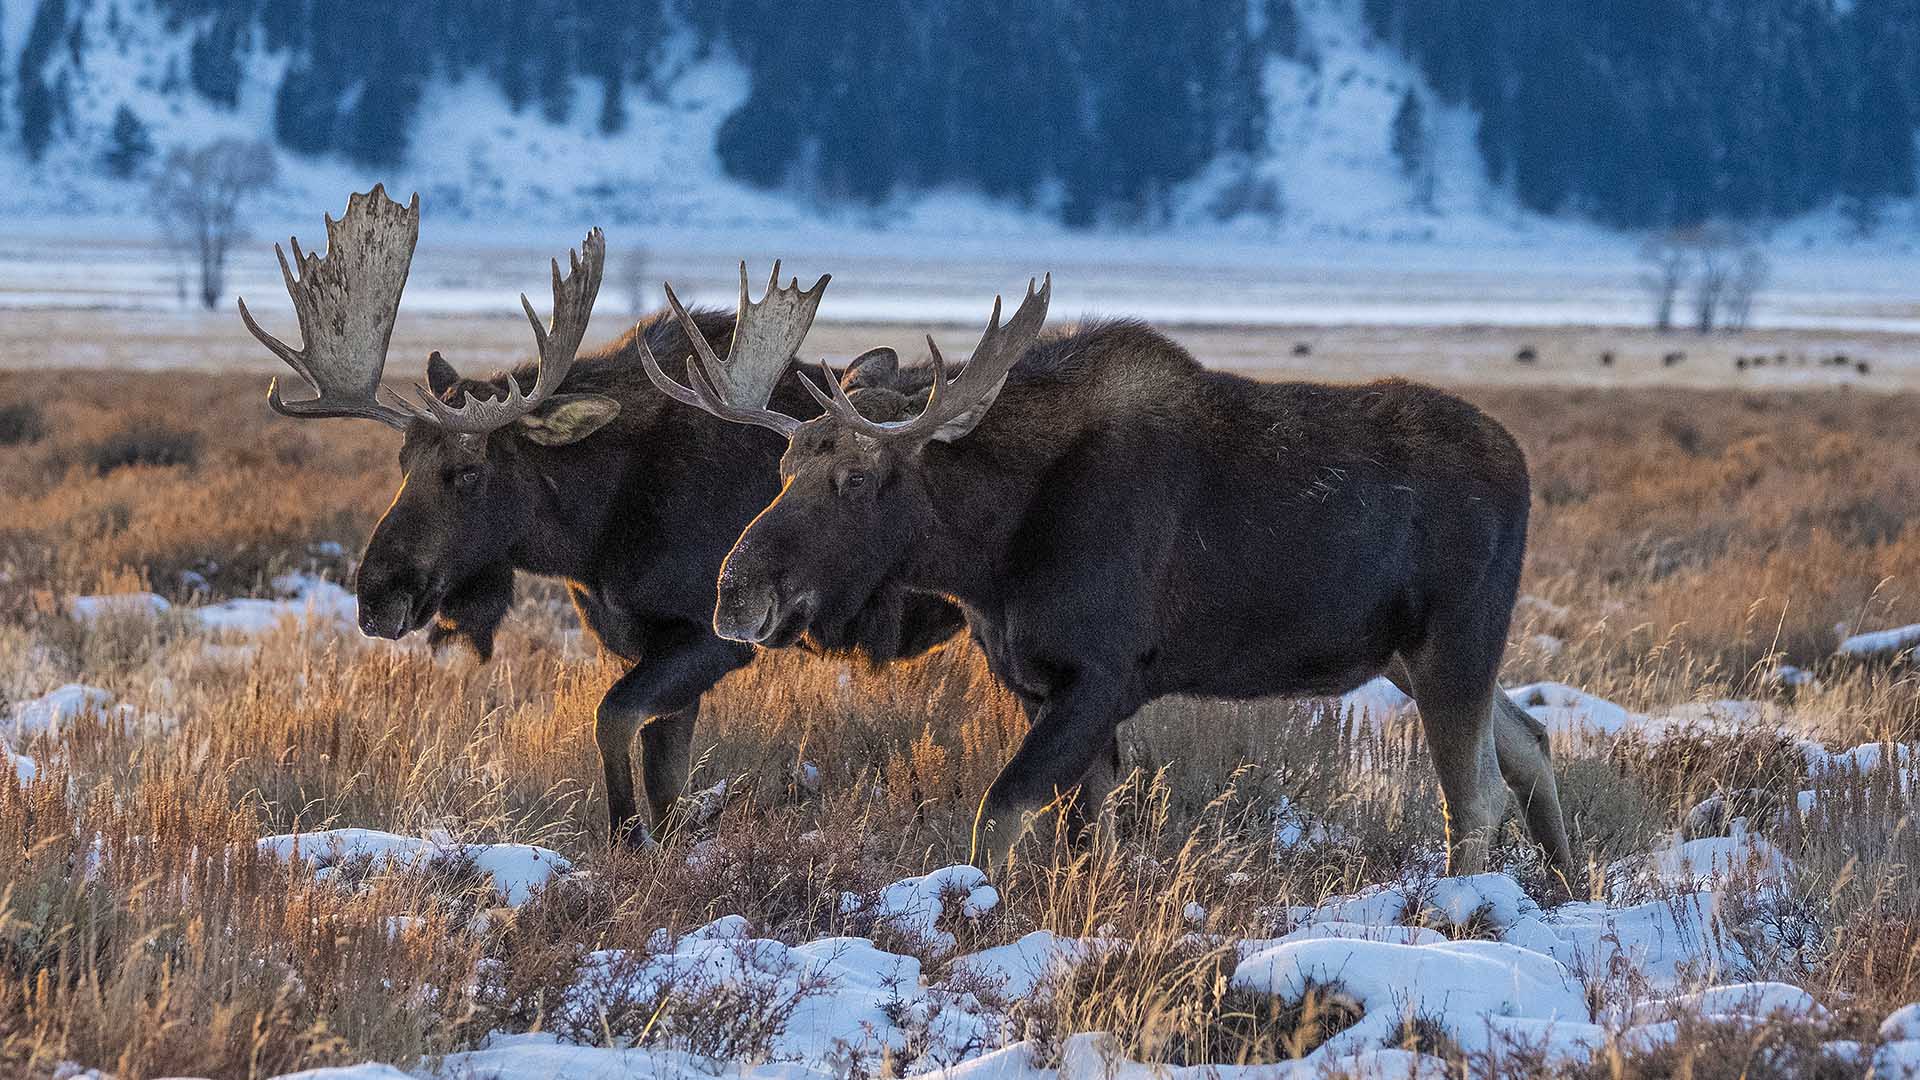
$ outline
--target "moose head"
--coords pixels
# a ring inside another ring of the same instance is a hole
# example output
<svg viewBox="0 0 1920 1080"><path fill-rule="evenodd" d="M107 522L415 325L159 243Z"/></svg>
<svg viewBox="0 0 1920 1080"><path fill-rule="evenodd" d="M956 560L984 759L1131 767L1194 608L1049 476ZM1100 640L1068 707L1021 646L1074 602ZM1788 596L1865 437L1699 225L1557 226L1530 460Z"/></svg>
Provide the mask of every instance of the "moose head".
<svg viewBox="0 0 1920 1080"><path fill-rule="evenodd" d="M826 370L825 391L802 372L799 379L825 412L806 422L767 408L772 386L785 370L789 353L729 357L724 363L695 335L696 363L688 363L686 385L671 379L648 350L641 353L648 375L665 394L725 419L770 428L789 439L780 464L781 493L742 533L721 567L713 626L720 637L759 644L783 645L811 623L845 621L892 579L938 510L928 486L925 457L928 447L961 439L979 424L997 397L1010 370L1041 332L1051 294L1050 276L1036 288L1032 282L1017 312L1002 326L999 297L982 338L965 367L951 379L937 345L928 336L933 384L924 409L909 417L906 398L882 389L847 390ZM688 317L668 287L669 302L678 318Z"/></svg>
<svg viewBox="0 0 1920 1080"><path fill-rule="evenodd" d="M310 399L283 400L276 380L269 386L269 407L290 418L369 418L403 433L402 484L363 553L356 585L360 630L371 636L398 638L427 624L455 590L471 589L477 581L493 581L502 614L511 589L511 570L501 579L499 569L530 530L548 493L540 455L591 436L619 416L620 402L600 394L558 393L579 350L602 277L606 246L600 229L591 231L563 274L556 259L552 264L553 316L544 326L524 294L520 299L533 330L539 365L530 390L510 375L503 389L489 382L463 380L437 351L429 358L426 384L409 398L382 386L386 355L419 231L419 195L402 207L379 187L351 197L343 219L326 218L327 254L306 253L294 239L292 265L278 244L275 248L298 321L304 347L296 350L260 327L242 299L238 310L251 333L316 392ZM473 644L485 656L491 649L491 626Z"/></svg>

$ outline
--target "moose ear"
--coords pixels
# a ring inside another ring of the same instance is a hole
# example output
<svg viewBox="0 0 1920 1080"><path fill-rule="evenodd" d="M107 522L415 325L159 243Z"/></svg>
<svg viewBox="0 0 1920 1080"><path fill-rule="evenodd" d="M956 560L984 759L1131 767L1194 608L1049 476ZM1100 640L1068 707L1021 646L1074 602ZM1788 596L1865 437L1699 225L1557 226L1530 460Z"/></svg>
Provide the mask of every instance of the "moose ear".
<svg viewBox="0 0 1920 1080"><path fill-rule="evenodd" d="M858 387L883 385L897 374L899 365L898 355L892 348L879 347L867 351L850 361L841 380L842 388L850 391Z"/></svg>
<svg viewBox="0 0 1920 1080"><path fill-rule="evenodd" d="M442 396L459 382L460 377L452 365L436 350L430 354L427 365L428 384L434 396Z"/></svg>
<svg viewBox="0 0 1920 1080"><path fill-rule="evenodd" d="M546 446L567 445L586 438L617 417L621 409L620 403L612 398L596 394L561 394L549 398L533 411L519 418L515 423L519 433L534 443Z"/></svg>

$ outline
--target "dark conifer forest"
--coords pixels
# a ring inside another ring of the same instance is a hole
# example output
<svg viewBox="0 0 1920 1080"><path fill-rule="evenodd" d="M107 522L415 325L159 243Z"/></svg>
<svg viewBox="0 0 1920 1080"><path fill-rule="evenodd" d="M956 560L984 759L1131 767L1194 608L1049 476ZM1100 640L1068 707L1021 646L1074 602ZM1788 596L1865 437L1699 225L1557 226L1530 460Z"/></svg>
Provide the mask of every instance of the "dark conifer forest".
<svg viewBox="0 0 1920 1080"><path fill-rule="evenodd" d="M626 125L626 92L660 92L668 47L726 51L748 70L752 90L719 130L716 149L727 173L756 186L801 189L822 200L874 204L898 194L951 185L1056 208L1069 225L1153 214L1172 188L1215 161L1259 156L1269 139L1261 70L1272 56L1315 62L1293 0L1176 4L1153 0L833 0L801 6L773 0L421 0L158 0L167 20L193 34L186 80L209 103L233 104L251 51L284 55L270 135L284 150L383 165L403 161L411 141L435 137L411 123L425 84L443 78L492 80L515 107L557 122L587 118L609 133ZM1830 202L1912 195L1920 101L1920 0L1361 0L1366 29L1412 60L1441 104L1467 104L1480 118L1478 149L1487 173L1528 208L1626 227L1775 219ZM86 46L68 0L40 0L23 41L0 43L16 59L1 136L37 158L57 135L64 88L47 59Z"/></svg>

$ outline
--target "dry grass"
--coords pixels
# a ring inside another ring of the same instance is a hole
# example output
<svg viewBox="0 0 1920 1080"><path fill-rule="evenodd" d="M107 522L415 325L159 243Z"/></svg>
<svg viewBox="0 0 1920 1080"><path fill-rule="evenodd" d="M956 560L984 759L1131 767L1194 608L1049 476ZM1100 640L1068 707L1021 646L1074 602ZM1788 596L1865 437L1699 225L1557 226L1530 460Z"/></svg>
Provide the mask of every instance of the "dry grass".
<svg viewBox="0 0 1920 1080"><path fill-rule="evenodd" d="M0 1071L45 1076L65 1060L138 1075L265 1076L284 1068L372 1058L402 1061L464 1045L489 1029L548 1027L588 951L622 946L642 955L655 928L685 930L732 912L783 940L871 931L838 898L965 858L973 802L1021 735L1020 714L964 643L878 674L789 654L770 655L720 685L703 713L694 786L730 782L697 836L707 855L605 853L591 712L615 668L564 647L571 616L553 587L525 587L492 664L286 629L238 661L212 658L179 618L70 622L63 605L74 593L149 588L180 602L261 592L274 573L305 568L344 577L351 560L311 546L332 539L353 553L397 483L392 435L372 425L290 423L266 412L257 378L75 373L57 381L0 372L0 406L34 398L42 434L0 449L0 691L10 701L83 679L179 723L164 736L88 718L60 738L15 746L42 761L43 778L22 789L0 780ZM1913 398L1859 394L1487 389L1470 395L1510 424L1530 453L1537 482L1533 548L1506 679L1566 681L1638 708L1727 697L1770 697L1834 745L1920 734L1920 696L1910 669L1831 662L1837 622L1863 629L1920 621L1920 462L1894 433L1911 424ZM1166 700L1128 725L1126 758L1144 777L1116 806L1117 827L1090 850L1022 863L1004 882L1003 910L962 932L962 949L1007 942L1032 929L1127 939L1135 948L1014 1012L1037 1039L1107 1029L1144 1061L1252 1061L1297 1055L1341 1023L1229 1000L1221 950L1195 946L1187 905L1201 905L1209 934L1271 936L1288 906L1435 869L1441 839L1434 784L1415 730L1356 735L1303 703ZM1835 782L1821 820L1777 834L1802 871L1793 895L1736 912L1729 934L1798 926L1805 947L1773 953L1767 973L1811 988L1856 1036L1920 992L1920 846L1879 782ZM1594 871L1641 852L1707 794L1758 791L1788 801L1808 780L1794 754L1765 738L1561 749L1578 852ZM556 848L593 873L476 932L476 883L455 868L343 890L254 855L256 836L331 824L531 842ZM689 1048L721 1036L686 1018L648 1026L660 1003L635 1002L590 1039L637 1033ZM153 428L189 435L193 456L100 469L97 449ZM1270 816L1282 795L1332 830L1329 839L1275 851ZM1816 669L1822 684L1790 695L1762 677L1780 659ZM1521 880L1546 888L1530 847L1510 837L1500 855ZM1681 1063L1627 1058L1607 1076L1666 1075ZM1761 1046L1740 1060L1814 1060ZM774 1018L779 1001L728 1004ZM1529 1075L1520 1053L1495 1072Z"/></svg>

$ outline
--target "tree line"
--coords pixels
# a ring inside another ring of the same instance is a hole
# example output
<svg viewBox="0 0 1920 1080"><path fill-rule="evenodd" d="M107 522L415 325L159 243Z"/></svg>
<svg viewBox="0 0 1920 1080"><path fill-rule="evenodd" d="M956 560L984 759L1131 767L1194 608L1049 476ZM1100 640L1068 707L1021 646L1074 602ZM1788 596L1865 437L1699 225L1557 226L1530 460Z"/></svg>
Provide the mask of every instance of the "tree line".
<svg viewBox="0 0 1920 1080"><path fill-rule="evenodd" d="M558 122L588 119L609 134L625 128L627 92L663 93L669 39L702 55L722 50L745 66L751 89L718 131L716 151L731 176L830 203L880 204L898 193L959 186L1042 208L1075 225L1166 219L1177 187L1214 162L1254 162L1268 141L1261 69L1275 55L1318 61L1292 0L1237 0L1180 6L1149 0L828 0L801 8L771 0L428 0L400 5L364 0L156 0L167 25L191 37L185 68L171 77L213 104L236 104L248 54L267 49L290 59L275 92L272 139L284 149L388 166L405 160L424 87L435 78L486 78L513 104ZM1529 208L1635 227L1778 219L1838 199L1865 229L1883 200L1914 193L1914 130L1920 115L1920 0L1617 0L1361 0L1368 30L1415 61L1439 102L1469 104L1481 118L1477 144L1488 173ZM13 136L36 159L57 135L69 106L69 69L87 55L79 8L68 0L0 0L36 5L13 66ZM1433 104L1412 90L1382 123L1421 202L1430 199L1434 180L1420 134ZM151 153L131 111L115 120L109 170ZM1221 208L1229 212L1269 196L1248 195Z"/></svg>
<svg viewBox="0 0 1920 1080"><path fill-rule="evenodd" d="M1914 129L1920 113L1920 4L1913 0L1672 0L1362 0L1368 27L1415 58L1442 100L1470 104L1482 118L1477 141L1488 172L1529 208L1548 213L1572 212L1620 226L1691 225L1714 219L1761 221L1800 213L1839 196L1865 225L1880 200L1914 194Z"/></svg>

